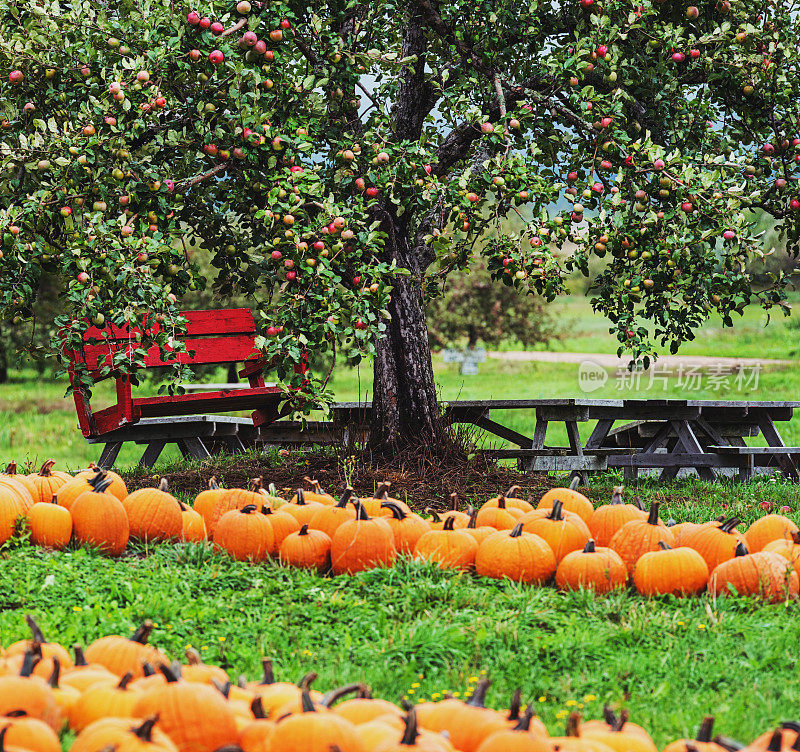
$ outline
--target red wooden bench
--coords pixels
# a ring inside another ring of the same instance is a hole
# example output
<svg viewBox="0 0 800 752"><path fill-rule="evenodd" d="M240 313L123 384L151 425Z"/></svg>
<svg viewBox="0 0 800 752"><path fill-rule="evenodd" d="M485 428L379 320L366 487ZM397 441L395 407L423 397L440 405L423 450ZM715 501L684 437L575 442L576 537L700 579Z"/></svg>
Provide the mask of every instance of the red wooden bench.
<svg viewBox="0 0 800 752"><path fill-rule="evenodd" d="M117 404L94 413L85 394L76 387L73 391L80 427L85 437L97 437L149 418L251 410L254 424L258 426L270 423L279 417L278 405L286 393L279 387L265 385L263 373L268 366L260 357L255 345L256 330L252 312L248 309L226 309L182 312L187 321L186 333L180 337L186 346L186 352L178 352L176 360L185 365L226 365L234 363L245 363L239 375L248 379L250 388L133 398L129 378L118 374L102 372L103 368L110 365L110 355L121 350L131 353L142 347L134 331L113 326L103 328L89 327L84 336L84 345L81 350L67 353L71 361L70 378L74 388L74 366L80 363L85 364L93 381L116 378ZM145 369L173 365L175 360L163 361L157 345L145 352ZM299 372L305 372L305 367L298 367Z"/></svg>

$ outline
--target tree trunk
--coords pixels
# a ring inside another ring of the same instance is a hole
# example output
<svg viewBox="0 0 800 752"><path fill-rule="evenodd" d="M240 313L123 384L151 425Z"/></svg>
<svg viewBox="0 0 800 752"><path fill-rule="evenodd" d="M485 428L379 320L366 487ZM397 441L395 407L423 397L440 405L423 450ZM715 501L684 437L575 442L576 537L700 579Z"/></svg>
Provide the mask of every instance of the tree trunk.
<svg viewBox="0 0 800 752"><path fill-rule="evenodd" d="M2 329L0 326L0 384L4 384L8 382L8 358L6 346L3 335Z"/></svg>

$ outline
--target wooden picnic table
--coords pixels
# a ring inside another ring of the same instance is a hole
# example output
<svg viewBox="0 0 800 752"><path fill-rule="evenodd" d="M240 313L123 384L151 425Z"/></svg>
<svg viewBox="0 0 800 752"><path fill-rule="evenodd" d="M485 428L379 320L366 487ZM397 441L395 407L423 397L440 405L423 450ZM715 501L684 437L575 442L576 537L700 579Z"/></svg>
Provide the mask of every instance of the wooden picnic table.
<svg viewBox="0 0 800 752"><path fill-rule="evenodd" d="M723 468L734 468L742 481L752 477L757 467L776 467L789 477L798 478L800 448L786 446L776 424L790 420L800 402L643 399L546 398L510 400L464 400L444 402L442 408L448 422L473 424L513 446L482 450L496 458L516 458L520 466L530 471L583 473L622 468L628 478L636 477L641 470L657 469L665 480L673 478L684 468L694 469L702 479L713 480ZM240 451L253 445L341 444L352 446L367 436L372 406L370 402L343 402L332 405L330 421L310 421L304 427L298 422L282 420L263 426L254 426L251 419L216 416L189 416L148 419L103 436L86 438L91 443L106 443L100 465L112 465L125 440L147 445L140 464L151 467L167 444L176 443L185 457L204 458L221 451ZM508 427L495 413L509 410L532 411L530 436ZM564 423L569 446L551 446L545 442L551 423ZM578 424L595 422L589 438L582 443ZM748 447L745 439L761 435L767 447Z"/></svg>

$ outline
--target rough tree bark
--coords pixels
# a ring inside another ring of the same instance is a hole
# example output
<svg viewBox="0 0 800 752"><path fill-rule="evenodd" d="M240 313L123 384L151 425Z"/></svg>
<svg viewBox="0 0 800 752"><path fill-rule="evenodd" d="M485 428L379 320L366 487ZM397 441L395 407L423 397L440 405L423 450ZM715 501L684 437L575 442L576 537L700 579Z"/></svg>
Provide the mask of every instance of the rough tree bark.
<svg viewBox="0 0 800 752"><path fill-rule="evenodd" d="M398 217L391 206L382 208L380 218L388 239L386 249L387 257L410 272L410 276L401 276L396 279L389 307L390 319L385 336L377 341L374 368L373 407L370 440L372 448L386 454L418 442L430 445L444 440L445 435L438 407L422 290L425 272L433 258L419 241L419 229L411 226L406 215ZM425 55L427 44L423 19L413 2L403 30L402 57L417 56L416 65L404 67L392 115L394 135L399 141L419 139L425 119L435 105L436 97L425 73Z"/></svg>

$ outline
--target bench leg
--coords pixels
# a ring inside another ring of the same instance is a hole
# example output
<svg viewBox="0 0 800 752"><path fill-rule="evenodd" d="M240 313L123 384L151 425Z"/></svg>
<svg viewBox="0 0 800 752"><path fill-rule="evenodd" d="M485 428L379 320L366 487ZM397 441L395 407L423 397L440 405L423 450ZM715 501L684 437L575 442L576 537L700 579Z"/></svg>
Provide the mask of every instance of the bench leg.
<svg viewBox="0 0 800 752"><path fill-rule="evenodd" d="M548 421L539 419L537 415L534 431L534 433L530 448L535 449L543 449L548 425ZM536 462L537 458L533 457L526 468L528 472L532 472L536 470Z"/></svg>
<svg viewBox="0 0 800 752"><path fill-rule="evenodd" d="M754 475L754 456L751 454L740 457L740 464L738 472L738 478L739 482L746 482L751 480Z"/></svg>
<svg viewBox="0 0 800 752"><path fill-rule="evenodd" d="M139 462L139 466L145 468L151 468L158 459L166 445L166 441L153 441L148 444Z"/></svg>
<svg viewBox="0 0 800 752"><path fill-rule="evenodd" d="M184 458L195 459L206 459L212 457L208 449L199 437L188 437L183 439L178 440L178 446Z"/></svg>
<svg viewBox="0 0 800 752"><path fill-rule="evenodd" d="M123 445L123 442L110 442L105 445L97 465L104 469L111 469L114 464Z"/></svg>

